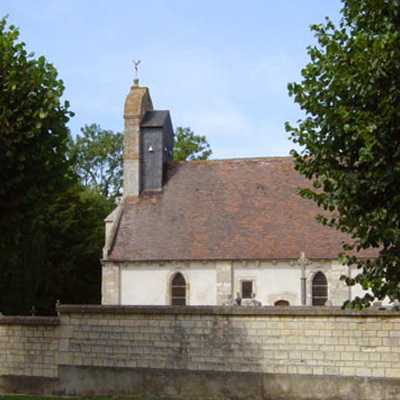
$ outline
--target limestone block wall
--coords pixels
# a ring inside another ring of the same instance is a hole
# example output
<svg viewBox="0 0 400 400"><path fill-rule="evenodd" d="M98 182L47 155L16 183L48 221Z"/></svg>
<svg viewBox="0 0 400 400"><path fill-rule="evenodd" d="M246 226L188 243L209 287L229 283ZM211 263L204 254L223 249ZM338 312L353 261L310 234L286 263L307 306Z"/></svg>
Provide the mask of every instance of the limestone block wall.
<svg viewBox="0 0 400 400"><path fill-rule="evenodd" d="M396 400L400 398L400 312L389 310L344 311L337 307L209 307L199 306L183 307L153 306L83 306L61 305L59 318L21 317L0 317L0 393L56 394L61 395L116 395L143 397L202 398L270 400L286 399L323 400L334 398L342 400Z"/></svg>
<svg viewBox="0 0 400 400"><path fill-rule="evenodd" d="M58 344L58 337L56 329L60 321L56 318L24 317L8 317L0 316L0 375L13 375L35 377L56 377L58 372L57 358Z"/></svg>
<svg viewBox="0 0 400 400"><path fill-rule="evenodd" d="M70 365L79 366L114 367L224 371L369 377L400 378L400 314L392 311L369 311L362 313L343 311L338 308L309 308L293 307L281 309L270 307L258 309L241 308L199 307L182 308L172 307L107 307L81 308L77 306L62 306L61 323L71 326L69 342L65 347Z"/></svg>

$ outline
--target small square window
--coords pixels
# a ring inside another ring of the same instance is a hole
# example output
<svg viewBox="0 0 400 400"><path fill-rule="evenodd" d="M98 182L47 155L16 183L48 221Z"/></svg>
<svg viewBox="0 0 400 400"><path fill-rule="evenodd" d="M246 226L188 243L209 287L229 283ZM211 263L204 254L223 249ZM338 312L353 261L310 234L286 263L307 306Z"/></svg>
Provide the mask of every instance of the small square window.
<svg viewBox="0 0 400 400"><path fill-rule="evenodd" d="M244 299L248 299L252 298L253 290L253 281L242 281L241 284L242 298Z"/></svg>

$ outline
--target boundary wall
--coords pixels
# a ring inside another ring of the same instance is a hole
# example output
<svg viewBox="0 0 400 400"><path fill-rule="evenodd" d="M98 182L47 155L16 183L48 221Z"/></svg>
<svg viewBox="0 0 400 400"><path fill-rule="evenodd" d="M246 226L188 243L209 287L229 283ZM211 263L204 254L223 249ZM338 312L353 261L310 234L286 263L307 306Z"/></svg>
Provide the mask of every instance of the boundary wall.
<svg viewBox="0 0 400 400"><path fill-rule="evenodd" d="M142 397L166 397L196 399L313 400L337 399L342 400L400 400L400 312L386 310L344 311L335 307L195 307L147 306L81 306L63 305L58 308L59 318L25 317L0 317L0 393L12 393L98 396L103 395Z"/></svg>

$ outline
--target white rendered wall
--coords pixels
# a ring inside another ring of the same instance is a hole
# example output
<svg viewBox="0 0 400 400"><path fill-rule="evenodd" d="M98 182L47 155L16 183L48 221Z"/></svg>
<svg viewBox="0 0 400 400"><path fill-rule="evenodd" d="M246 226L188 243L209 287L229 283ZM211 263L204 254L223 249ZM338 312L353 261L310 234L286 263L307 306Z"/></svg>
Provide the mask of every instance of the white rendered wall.
<svg viewBox="0 0 400 400"><path fill-rule="evenodd" d="M169 262L164 263L128 264L121 266L120 300L122 305L170 305L170 285L172 277L178 272L182 273L187 283L187 305L218 305L217 298L217 285L216 266L215 262ZM272 305L279 300L289 301L291 305L301 305L301 270L294 262L284 261L276 262L237 262L231 263L233 270L232 274L233 280L233 293L235 298L236 293L241 292L241 280L254 280L254 291L256 295L256 299L264 305ZM308 274L311 278L312 267L308 267ZM227 296L220 304L229 301ZM318 271L322 268L317 266ZM231 281L226 283L230 285Z"/></svg>
<svg viewBox="0 0 400 400"><path fill-rule="evenodd" d="M256 294L256 299L264 305L272 306L277 300L286 300L292 305L301 305L301 269L296 260L288 260L256 262L252 261L224 262L224 273L218 273L218 262L177 262L127 263L103 267L103 304L142 305L171 305L171 297L170 290L172 277L179 271L184 277L187 284L186 305L220 305L229 302L229 292L235 298L237 292L241 293L241 280L254 280L254 286L253 290ZM311 293L311 287L312 279L316 272L320 271L324 273L328 280L328 299L332 305L342 305L345 300L349 298L350 290L339 278L342 273L347 273L347 268L339 265L337 262L329 260L314 261L306 267L307 286L306 293L307 306L312 304ZM351 288L352 297L364 294L359 288ZM119 274L114 272L115 268L119 269ZM229 266L233 270L229 274Z"/></svg>
<svg viewBox="0 0 400 400"><path fill-rule="evenodd" d="M216 305L217 293L217 284L215 262L210 262L208 263L190 263L190 267L185 270L190 283L190 294L189 305Z"/></svg>
<svg viewBox="0 0 400 400"><path fill-rule="evenodd" d="M122 305L166 305L170 304L170 287L171 281L174 275L179 272L184 276L187 284L187 305L216 305L216 278L215 263L177 263L164 263L128 264L121 267L121 291L120 296Z"/></svg>
<svg viewBox="0 0 400 400"><path fill-rule="evenodd" d="M260 301L263 305L274 305L275 301L280 300L284 300L289 301L291 305L299 305L301 297L300 267L291 265L288 261L280 261L278 262L246 262L248 263L238 262L234 262L234 270L235 292L240 292L241 285L241 281L246 280L254 280L254 284L253 288L256 295L256 300Z"/></svg>
<svg viewBox="0 0 400 400"><path fill-rule="evenodd" d="M135 265L129 266L121 266L121 282L120 286L121 290L120 297L122 305L165 305L165 283L168 271L162 268L149 265Z"/></svg>

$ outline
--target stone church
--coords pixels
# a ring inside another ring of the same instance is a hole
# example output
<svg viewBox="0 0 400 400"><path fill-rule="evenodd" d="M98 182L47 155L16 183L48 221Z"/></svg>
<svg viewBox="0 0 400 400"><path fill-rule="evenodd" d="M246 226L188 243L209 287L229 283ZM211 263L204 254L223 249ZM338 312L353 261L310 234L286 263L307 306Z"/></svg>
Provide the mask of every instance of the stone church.
<svg viewBox="0 0 400 400"><path fill-rule="evenodd" d="M173 162L173 129L169 111L154 111L148 88L140 87L136 79L126 99L124 109L125 132L124 143L124 195L119 205L106 220L106 239L102 263L102 304L111 305L222 305L239 304L243 306L304 305L339 305L358 294L356 288L348 288L340 279L341 274L355 274L336 260L341 249L342 234L315 221L318 209L314 203L296 194L296 188L310 184L293 169L291 157L279 157Z"/></svg>

